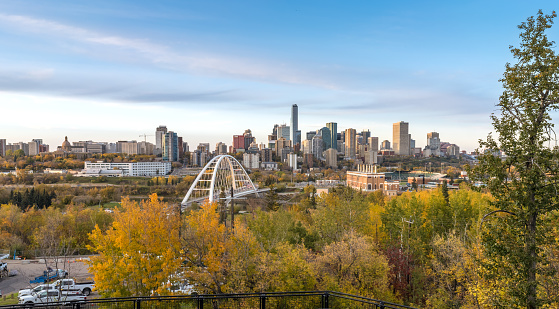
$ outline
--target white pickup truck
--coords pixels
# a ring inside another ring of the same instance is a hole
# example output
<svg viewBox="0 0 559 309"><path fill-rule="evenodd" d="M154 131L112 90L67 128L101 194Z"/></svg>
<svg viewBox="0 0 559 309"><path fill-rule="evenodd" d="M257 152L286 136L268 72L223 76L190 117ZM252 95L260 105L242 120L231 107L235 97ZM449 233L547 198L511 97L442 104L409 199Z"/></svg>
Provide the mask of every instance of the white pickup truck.
<svg viewBox="0 0 559 309"><path fill-rule="evenodd" d="M95 286L93 281L83 282L77 282L73 279L61 279L49 284L42 284L35 287L31 289L23 289L18 292L18 298L24 296L30 295L44 290L55 289L59 289L63 291L80 291L83 295L88 296L90 295Z"/></svg>
<svg viewBox="0 0 559 309"><path fill-rule="evenodd" d="M59 279L52 284L53 288L60 289L63 291L77 291L81 292L84 296L89 296L95 287L94 281L85 281L79 282L74 279Z"/></svg>
<svg viewBox="0 0 559 309"><path fill-rule="evenodd" d="M54 289L49 290L44 290L37 293L33 293L29 295L23 296L18 298L18 303L22 304L31 305L36 304L59 303L57 302L65 303L69 303L82 301L86 300L86 296L77 291L73 292L67 291L62 291Z"/></svg>

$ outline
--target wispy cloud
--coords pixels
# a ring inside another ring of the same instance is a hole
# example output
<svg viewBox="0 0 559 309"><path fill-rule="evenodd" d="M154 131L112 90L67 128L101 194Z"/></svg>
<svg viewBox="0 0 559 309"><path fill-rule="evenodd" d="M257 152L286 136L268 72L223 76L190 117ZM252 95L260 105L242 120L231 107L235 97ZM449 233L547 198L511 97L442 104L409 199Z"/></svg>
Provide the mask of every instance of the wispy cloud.
<svg viewBox="0 0 559 309"><path fill-rule="evenodd" d="M9 27L13 27L26 32L40 33L43 35L61 37L67 40L109 48L113 48L127 52L133 57L142 59L154 65L167 69L188 72L200 72L212 75L225 75L266 82L275 82L291 84L300 84L318 87L333 89L338 87L334 81L314 76L312 72L300 69L284 64L276 65L254 59L235 58L212 52L191 52L177 51L167 45L155 43L147 39L129 38L111 34L107 34L79 27L64 24L49 20L35 18L27 16L0 14L0 22Z"/></svg>

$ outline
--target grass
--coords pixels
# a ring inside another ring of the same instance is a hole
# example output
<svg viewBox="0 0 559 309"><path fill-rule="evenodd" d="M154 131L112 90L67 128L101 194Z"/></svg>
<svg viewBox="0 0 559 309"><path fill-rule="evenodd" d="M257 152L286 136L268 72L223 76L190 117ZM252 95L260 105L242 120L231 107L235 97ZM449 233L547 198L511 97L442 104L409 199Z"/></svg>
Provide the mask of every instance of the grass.
<svg viewBox="0 0 559 309"><path fill-rule="evenodd" d="M8 294L1 297L0 300L0 306L5 305L11 305L16 304L18 303L17 292L13 292L13 293Z"/></svg>

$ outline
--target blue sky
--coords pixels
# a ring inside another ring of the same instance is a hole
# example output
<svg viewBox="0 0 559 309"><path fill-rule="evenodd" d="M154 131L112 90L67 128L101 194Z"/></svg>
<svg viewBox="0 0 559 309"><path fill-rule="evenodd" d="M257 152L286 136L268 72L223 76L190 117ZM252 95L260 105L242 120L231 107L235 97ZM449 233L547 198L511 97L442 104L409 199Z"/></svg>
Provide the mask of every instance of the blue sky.
<svg viewBox="0 0 559 309"><path fill-rule="evenodd" d="M328 122L337 122L339 131L348 128L368 129L382 140L392 140L392 123L402 121L410 122L410 132L417 146L424 147L427 132L438 131L442 139L471 152L491 130L490 116L501 92L499 80L506 62L513 62L508 46L518 44L518 25L540 9L549 14L554 9L552 1L348 1L21 1L2 0L0 6L0 136L13 143L41 137L55 149L67 135L70 141L87 140L101 141L142 140L140 133L153 134L158 125L166 125L194 147L201 142L232 144L232 136L250 128L259 142L265 142L275 123L289 123L291 104L299 105L299 128L304 132L319 129ZM557 42L558 31L553 27L547 34Z"/></svg>

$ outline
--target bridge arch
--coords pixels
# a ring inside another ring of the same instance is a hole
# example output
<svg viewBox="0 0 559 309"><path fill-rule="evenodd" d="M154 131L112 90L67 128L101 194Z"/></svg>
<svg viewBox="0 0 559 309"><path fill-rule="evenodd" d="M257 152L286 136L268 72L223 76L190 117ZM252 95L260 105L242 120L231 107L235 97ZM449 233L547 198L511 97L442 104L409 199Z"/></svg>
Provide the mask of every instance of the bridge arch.
<svg viewBox="0 0 559 309"><path fill-rule="evenodd" d="M229 155L218 155L209 161L198 175L180 204L185 206L193 202L201 202L207 199L211 202L217 201L222 190L229 198L232 189L234 197L247 194L257 192L257 189L240 163L233 157Z"/></svg>

